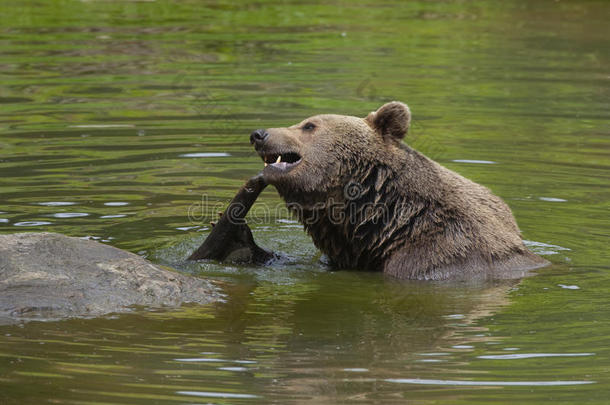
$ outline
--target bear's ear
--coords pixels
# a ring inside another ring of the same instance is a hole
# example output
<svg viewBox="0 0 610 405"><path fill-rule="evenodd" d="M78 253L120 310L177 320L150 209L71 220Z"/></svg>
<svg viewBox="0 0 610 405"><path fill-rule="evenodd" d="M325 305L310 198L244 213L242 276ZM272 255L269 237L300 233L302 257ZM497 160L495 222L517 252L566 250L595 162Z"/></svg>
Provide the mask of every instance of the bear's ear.
<svg viewBox="0 0 610 405"><path fill-rule="evenodd" d="M385 138L393 138L399 140L405 136L409 127L411 116L408 106L403 103L397 101L393 101L383 105L376 111L369 114L365 119L371 127L380 133Z"/></svg>

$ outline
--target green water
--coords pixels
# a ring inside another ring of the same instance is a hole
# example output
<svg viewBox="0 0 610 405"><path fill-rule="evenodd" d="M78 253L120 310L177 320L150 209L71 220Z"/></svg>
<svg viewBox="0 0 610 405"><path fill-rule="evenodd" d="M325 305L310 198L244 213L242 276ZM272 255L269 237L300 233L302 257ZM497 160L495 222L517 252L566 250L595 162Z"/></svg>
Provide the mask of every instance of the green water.
<svg viewBox="0 0 610 405"><path fill-rule="evenodd" d="M242 4L226 1L0 1L0 232L51 231L101 240L185 271L223 282L226 302L206 307L187 306L177 311L150 310L96 319L0 326L0 404L349 403L471 404L608 403L610 399L610 189L610 3L603 1L439 1L327 2L263 1ZM446 166L489 187L510 205L529 245L554 263L521 283L479 285L400 282L365 272L330 272L299 225L289 219L272 187L263 193L250 214L256 241L288 256L284 261L265 268L184 263L183 259L200 243L209 230L206 224L246 180L263 166L247 141L253 128L285 126L317 113L338 113L363 116L392 98L409 103L414 117L408 143Z"/></svg>

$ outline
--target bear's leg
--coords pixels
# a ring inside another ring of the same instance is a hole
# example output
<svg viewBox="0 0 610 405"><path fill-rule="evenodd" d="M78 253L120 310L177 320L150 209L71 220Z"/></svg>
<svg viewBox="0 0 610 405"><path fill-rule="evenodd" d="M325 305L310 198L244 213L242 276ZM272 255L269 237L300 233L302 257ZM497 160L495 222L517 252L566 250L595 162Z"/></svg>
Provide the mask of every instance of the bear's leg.
<svg viewBox="0 0 610 405"><path fill-rule="evenodd" d="M247 181L245 185L240 189L218 221L213 227L211 232L202 244L187 260L195 260L210 259L222 261L226 260L240 262L264 263L275 257L273 253L261 248L255 243L251 231L244 218L258 196L267 185L261 173Z"/></svg>

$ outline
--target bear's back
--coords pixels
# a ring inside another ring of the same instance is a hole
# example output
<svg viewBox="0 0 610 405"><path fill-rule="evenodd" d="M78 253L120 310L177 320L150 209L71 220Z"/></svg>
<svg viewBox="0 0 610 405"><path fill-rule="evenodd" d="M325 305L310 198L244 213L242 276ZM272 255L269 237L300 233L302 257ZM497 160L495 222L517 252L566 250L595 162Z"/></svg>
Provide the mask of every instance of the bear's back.
<svg viewBox="0 0 610 405"><path fill-rule="evenodd" d="M472 181L430 159L418 152L407 147L402 149L407 155L401 177L409 194L416 190L420 198L430 200L427 211L422 213L420 221L412 221L414 227L425 228L426 233L413 229L409 231L409 235L417 235L416 239L405 237L403 245L395 251L385 263L384 272L400 278L431 279L486 277L500 271L529 269L542 266L548 262L529 252L523 243L517 224L508 205L486 187Z"/></svg>

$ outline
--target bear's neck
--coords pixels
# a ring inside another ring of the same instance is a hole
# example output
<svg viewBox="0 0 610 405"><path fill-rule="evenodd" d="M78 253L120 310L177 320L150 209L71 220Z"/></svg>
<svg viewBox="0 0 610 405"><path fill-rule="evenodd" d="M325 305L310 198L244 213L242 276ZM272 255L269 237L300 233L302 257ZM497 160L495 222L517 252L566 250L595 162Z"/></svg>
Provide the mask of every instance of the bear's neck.
<svg viewBox="0 0 610 405"><path fill-rule="evenodd" d="M426 197L411 191L415 189L409 182L409 175L383 163L351 169L350 174L343 182L346 186L319 193L308 193L301 196L283 196L291 209L296 215L312 238L316 247L326 254L336 267L369 270L382 270L383 264L394 251L405 244L405 235L415 222L431 203Z"/></svg>

